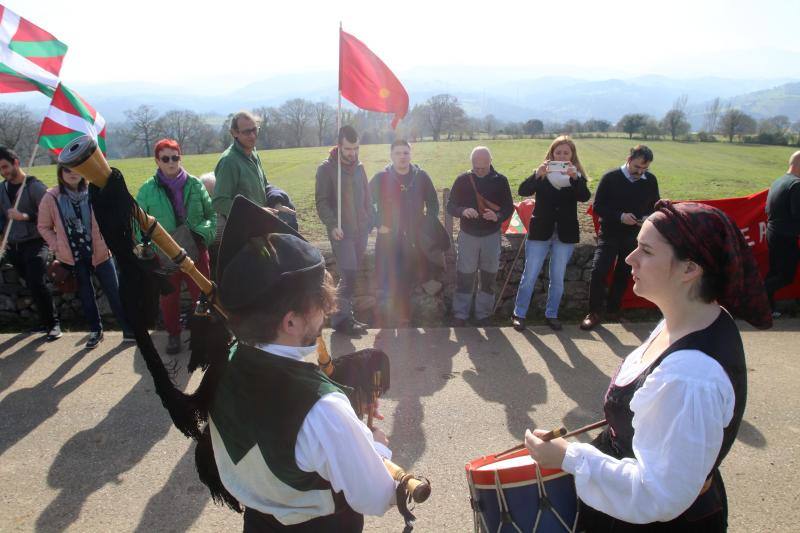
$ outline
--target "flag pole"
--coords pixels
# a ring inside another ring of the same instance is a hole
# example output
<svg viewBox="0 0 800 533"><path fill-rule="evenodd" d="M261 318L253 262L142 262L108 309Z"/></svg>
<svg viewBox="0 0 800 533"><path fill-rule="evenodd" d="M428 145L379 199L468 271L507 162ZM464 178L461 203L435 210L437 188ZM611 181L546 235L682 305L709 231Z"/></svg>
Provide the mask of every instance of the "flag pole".
<svg viewBox="0 0 800 533"><path fill-rule="evenodd" d="M39 146L38 142L37 142L34 147L28 166L28 167L32 167L37 156Z"/></svg>
<svg viewBox="0 0 800 533"><path fill-rule="evenodd" d="M337 120L337 226L340 232L342 231L342 215L341 210L342 206L341 183L341 146L338 141L339 135L341 128L341 52L341 37L342 25L340 20L339 35L339 72L338 95Z"/></svg>

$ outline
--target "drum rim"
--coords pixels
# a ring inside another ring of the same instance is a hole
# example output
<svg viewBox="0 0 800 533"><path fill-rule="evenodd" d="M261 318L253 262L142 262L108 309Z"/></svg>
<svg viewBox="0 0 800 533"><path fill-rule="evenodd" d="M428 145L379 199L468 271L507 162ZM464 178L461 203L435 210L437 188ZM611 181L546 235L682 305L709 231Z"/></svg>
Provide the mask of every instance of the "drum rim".
<svg viewBox="0 0 800 533"><path fill-rule="evenodd" d="M536 467L535 463L494 470L478 470L478 468L494 463L498 461L496 454L491 454L470 461L465 466L468 477L475 486L495 486L495 472L498 472L501 484L523 484L527 482L535 483L537 480ZM560 469L554 469L540 468L541 476L544 481L570 474ZM527 449L523 449L503 457L503 460L529 455Z"/></svg>

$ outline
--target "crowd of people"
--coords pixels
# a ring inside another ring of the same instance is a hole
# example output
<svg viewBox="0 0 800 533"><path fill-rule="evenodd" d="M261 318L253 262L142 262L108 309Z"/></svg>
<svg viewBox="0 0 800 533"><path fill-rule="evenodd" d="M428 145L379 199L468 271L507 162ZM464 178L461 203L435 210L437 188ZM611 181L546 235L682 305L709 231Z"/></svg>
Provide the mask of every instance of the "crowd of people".
<svg viewBox="0 0 800 533"><path fill-rule="evenodd" d="M337 294L337 310L329 319L334 330L351 336L365 332L369 325L406 327L412 320L411 295L416 287L440 274L450 239L439 222L439 200L430 175L412 161L412 144L399 138L389 146L389 163L370 179L359 157L359 137L355 129L346 125L339 131L337 144L316 170L315 209L328 234L340 278ZM0 223L15 222L8 235L7 257L29 287L39 316L39 327L51 341L61 337L59 315L46 282L49 256L77 282L77 293L91 333L86 348L95 347L104 336L91 274L100 282L127 341L133 339L119 304L115 266L97 226L88 201L86 180L62 165L57 168L58 186L48 189L38 178L25 174L13 149L0 149L0 170L5 179L0 197ZM161 139L154 145L155 173L140 188L136 200L145 211L154 216L188 253L203 274L212 278L216 250L234 199L239 194L273 213L293 228L298 229L297 215L289 194L269 182L256 146L259 128L255 115L241 110L230 121L231 144L222 154L214 170L196 179L184 169L180 144L170 139ZM533 173L519 185L518 196L535 198L526 241L524 269L514 303L511 325L522 332L543 262L550 257L544 320L554 331L563 329L558 315L567 264L579 239L578 203L591 200L587 174L579 158L577 145L567 135L555 138ZM495 169L489 148L478 145L470 155L471 168L455 178L445 210L459 222L452 324L488 325L496 308L495 282L499 266L501 226L515 210L508 180ZM607 172L600 178L592 204L599 226L589 290L589 309L579 328L589 331L602 321L616 321L632 269L624 259L636 248L636 237L660 196L657 178L649 169L655 156L649 147L637 144L620 166ZM774 292L792 282L800 256L797 236L800 232L800 153L794 153L787 174L772 184L767 202L770 269L766 283L774 312ZM356 319L352 310L356 281L371 230L376 230L375 263L376 309L370 325ZM168 333L167 353L176 354L181 350L180 291L175 291L161 299L162 320ZM176 269L169 280L178 289L184 284L194 300L200 291L187 275Z"/></svg>
<svg viewBox="0 0 800 533"><path fill-rule="evenodd" d="M299 237L296 212L288 193L270 184L255 147L259 125L251 113L239 112L231 120L232 145L221 155L213 176L193 177L183 168L181 146L164 138L154 146L156 172L138 191L137 202L169 231L204 273L215 278L238 343L211 395L208 422L216 470L226 491L244 506L244 531L362 531L364 514L382 515L395 500L395 482L381 463L392 455L385 434L357 419L344 390L303 359L314 351L327 315L337 332L356 334L368 327L354 318L352 300L369 233L377 229L376 255L378 323L409 324L411 289L432 275L450 242L439 221L439 202L430 176L412 161L412 145L400 139L390 145L390 163L370 180L360 160L358 132L347 125L340 130L337 144L316 171L316 210L328 233L340 277L337 291L319 250ZM579 326L587 331L616 316L629 277L635 293L657 305L664 317L644 343L623 360L605 395L604 411L609 425L590 445L543 439L544 430L526 432L526 447L539 464L573 473L581 508L580 528L589 531L724 531L727 526L727 499L719 468L736 437L746 403L747 373L743 344L732 314L762 328L772 325L775 291L793 281L800 253L800 152L793 153L787 174L772 184L767 201L770 268L765 287L743 234L723 212L705 205L660 200L657 178L648 170L655 156L647 146L636 145L621 165L600 178L592 207L601 221L591 280L589 312ZM70 168L58 166L58 185L50 189L21 169L15 152L0 147L1 203L3 228L10 224L7 255L32 293L48 341L61 337L59 321L45 278L49 253L77 278L80 300L91 329L87 349L103 340L91 273L100 281L127 339L130 335L116 295L116 270L87 200L86 181ZM534 287L545 258L551 257L545 320L554 331L563 328L558 318L565 269L579 236L577 203L589 201L588 177L571 138L556 137L533 173L519 185L519 195L536 197L525 249L525 266L512 317L512 327L523 330ZM494 309L502 224L515 210L507 178L495 170L490 149L478 145L470 155L471 169L456 178L445 210L459 221L453 315L455 324L485 324ZM266 235L254 235L222 262L216 253L229 218L232 229L273 227ZM171 354L181 350L178 298L169 294L160 301ZM170 280L176 287L185 281L192 296L199 291L192 280L176 271ZM238 195L248 198L255 213L233 210ZM613 268L611 288L606 290L605 278ZM291 402L271 402L272 393Z"/></svg>

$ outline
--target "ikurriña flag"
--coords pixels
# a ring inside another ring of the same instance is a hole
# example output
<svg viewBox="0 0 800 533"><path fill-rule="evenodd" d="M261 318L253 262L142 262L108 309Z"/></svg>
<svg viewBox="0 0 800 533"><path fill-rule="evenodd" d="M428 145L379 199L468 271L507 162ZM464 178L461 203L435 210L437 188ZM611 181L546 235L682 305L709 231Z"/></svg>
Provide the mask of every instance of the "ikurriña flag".
<svg viewBox="0 0 800 533"><path fill-rule="evenodd" d="M36 91L52 96L58 84L60 71L67 46L58 40L51 34L18 15L3 5L0 5L0 93Z"/></svg>
<svg viewBox="0 0 800 533"><path fill-rule="evenodd" d="M81 135L89 135L93 137L104 155L106 151L106 123L104 118L87 102L74 91L60 83L52 99L51 105L40 129L39 144L57 154L73 140Z"/></svg>
<svg viewBox="0 0 800 533"><path fill-rule="evenodd" d="M392 128L396 128L397 124L408 112L409 100L407 92L401 83L388 67L363 43L353 36L340 29L339 82L339 89L342 96L360 108L377 112L394 113Z"/></svg>

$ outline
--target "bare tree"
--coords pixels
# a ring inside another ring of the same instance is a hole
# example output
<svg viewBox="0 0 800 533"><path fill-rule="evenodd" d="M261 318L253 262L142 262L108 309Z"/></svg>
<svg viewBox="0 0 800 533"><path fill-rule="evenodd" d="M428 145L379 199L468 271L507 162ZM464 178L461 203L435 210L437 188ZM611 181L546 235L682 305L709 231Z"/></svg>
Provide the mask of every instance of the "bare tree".
<svg viewBox="0 0 800 533"><path fill-rule="evenodd" d="M434 141L438 141L443 131L453 131L454 125L462 120L465 116L463 109L455 96L447 94L441 94L429 98L422 107L422 114L428 127L432 134Z"/></svg>
<svg viewBox="0 0 800 533"><path fill-rule="evenodd" d="M758 133L782 134L784 135L790 131L790 121L786 115L779 115L763 119L758 122Z"/></svg>
<svg viewBox="0 0 800 533"><path fill-rule="evenodd" d="M332 129L332 125L335 120L335 111L333 107L324 102L318 102L313 105L313 111L314 121L317 131L318 146L323 146L325 143L326 136Z"/></svg>
<svg viewBox="0 0 800 533"><path fill-rule="evenodd" d="M205 122L201 122L191 136L190 143L193 148L195 153L202 154L208 153L220 148L220 144L214 128L209 124Z"/></svg>
<svg viewBox="0 0 800 533"><path fill-rule="evenodd" d="M745 113L737 109L729 109L720 117L719 132L729 137L729 142L733 142L734 136L741 136L748 133L754 133L756 129L756 123L754 119Z"/></svg>
<svg viewBox="0 0 800 533"><path fill-rule="evenodd" d="M641 132L647 123L649 117L644 114L625 114L620 120L617 125L617 128L622 131L629 134L629 138L632 139L633 134L636 133Z"/></svg>
<svg viewBox="0 0 800 533"><path fill-rule="evenodd" d="M161 134L158 113L154 107L147 105L141 105L135 109L125 111L125 115L129 122L128 131L130 142L136 144L140 144L142 148L142 153L146 156L150 155L155 141Z"/></svg>
<svg viewBox="0 0 800 533"><path fill-rule="evenodd" d="M484 118L485 129L487 133L491 138L495 138L496 131L498 124L496 117L492 114L487 114Z"/></svg>
<svg viewBox="0 0 800 533"><path fill-rule="evenodd" d="M716 97L706 108L705 115L704 130L710 133L716 133L719 119L722 108L719 97Z"/></svg>
<svg viewBox="0 0 800 533"><path fill-rule="evenodd" d="M671 135L671 139L674 141L677 136L687 134L690 129L690 125L686 118L685 113L681 110L674 108L667 112L667 113L662 120L660 125L663 130Z"/></svg>
<svg viewBox="0 0 800 533"><path fill-rule="evenodd" d="M302 147L308 125L311 121L313 114L313 104L303 99L297 98L289 100L280 106L279 111L283 116L288 128L289 134L294 147Z"/></svg>
<svg viewBox="0 0 800 533"><path fill-rule="evenodd" d="M13 149L17 152L20 157L24 159L23 165L27 165L31 153L36 140L39 125L27 107L23 105L16 105L0 104L0 144Z"/></svg>
<svg viewBox="0 0 800 533"><path fill-rule="evenodd" d="M645 140L650 139L657 138L661 136L663 132L658 122L652 117L648 117L645 123L641 129L641 132Z"/></svg>
<svg viewBox="0 0 800 533"><path fill-rule="evenodd" d="M161 132L166 137L174 139L183 147L188 145L197 131L202 127L203 121L198 114L193 111L187 110L172 110L167 112L159 118L158 124Z"/></svg>
<svg viewBox="0 0 800 533"><path fill-rule="evenodd" d="M538 119L531 119L524 123L523 128L524 132L532 138L536 135L542 133L544 129L544 125L542 121Z"/></svg>

